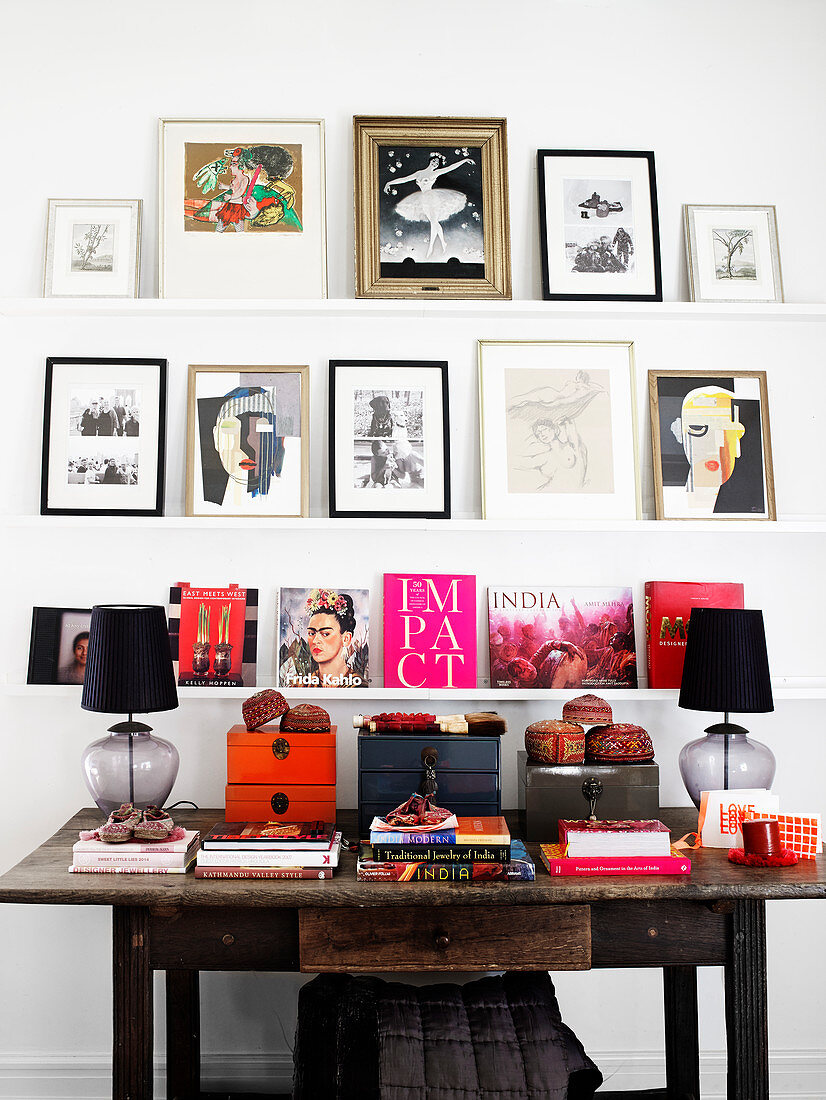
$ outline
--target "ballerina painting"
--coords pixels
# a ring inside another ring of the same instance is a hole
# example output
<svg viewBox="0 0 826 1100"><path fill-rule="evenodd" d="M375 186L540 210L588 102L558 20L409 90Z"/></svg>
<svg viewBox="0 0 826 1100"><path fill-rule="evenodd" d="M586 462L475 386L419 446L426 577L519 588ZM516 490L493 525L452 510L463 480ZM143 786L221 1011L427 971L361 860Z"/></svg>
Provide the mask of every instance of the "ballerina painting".
<svg viewBox="0 0 826 1100"><path fill-rule="evenodd" d="M433 148L417 146L379 149L381 274L417 273L426 276L437 272L440 277L480 277L484 272L484 254L480 150L472 147Z"/></svg>

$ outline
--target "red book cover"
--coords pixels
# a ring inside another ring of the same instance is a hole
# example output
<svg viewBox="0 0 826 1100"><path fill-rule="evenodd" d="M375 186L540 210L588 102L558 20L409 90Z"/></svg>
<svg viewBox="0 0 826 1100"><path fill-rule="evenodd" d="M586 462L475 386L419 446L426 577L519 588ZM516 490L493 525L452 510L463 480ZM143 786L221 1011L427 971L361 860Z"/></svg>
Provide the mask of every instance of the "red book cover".
<svg viewBox="0 0 826 1100"><path fill-rule="evenodd" d="M685 654L687 631L691 611L693 607L744 608L744 588L742 583L648 581L645 585L645 631L649 688L675 688L680 686Z"/></svg>
<svg viewBox="0 0 826 1100"><path fill-rule="evenodd" d="M559 842L566 850L569 857L633 856L667 855L671 852L670 830L659 820L568 820L560 819L558 823Z"/></svg>
<svg viewBox="0 0 826 1100"><path fill-rule="evenodd" d="M477 688L476 579L474 575L443 574L435 575L405 574L384 574L384 678L385 688Z"/></svg>
<svg viewBox="0 0 826 1100"><path fill-rule="evenodd" d="M541 844L540 848L541 858L551 876L642 875L689 875L691 870L691 860L682 855L640 856L566 857L564 844Z"/></svg>
<svg viewBox="0 0 826 1100"><path fill-rule="evenodd" d="M300 850L304 848L313 850L329 848L333 842L334 826L320 821L295 823L271 822L217 822L203 837L203 848L247 847L252 848Z"/></svg>
<svg viewBox="0 0 826 1100"><path fill-rule="evenodd" d="M170 589L169 636L174 668L178 686L254 687L256 679L258 591L231 584L224 587L195 588L182 581Z"/></svg>

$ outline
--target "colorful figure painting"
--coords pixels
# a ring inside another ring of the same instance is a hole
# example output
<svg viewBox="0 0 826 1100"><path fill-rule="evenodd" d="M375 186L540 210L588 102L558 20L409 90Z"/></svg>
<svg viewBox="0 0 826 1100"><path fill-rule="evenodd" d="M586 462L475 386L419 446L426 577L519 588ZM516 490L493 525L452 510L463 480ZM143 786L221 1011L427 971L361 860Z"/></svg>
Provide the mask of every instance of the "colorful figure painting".
<svg viewBox="0 0 826 1100"><path fill-rule="evenodd" d="M223 144L186 142L184 174L184 219L186 232L302 232L302 167L301 146L268 144L242 145L226 148Z"/></svg>
<svg viewBox="0 0 826 1100"><path fill-rule="evenodd" d="M306 493L306 424L304 368L264 368L257 370L193 367L190 374L190 443L188 485L189 515L302 515Z"/></svg>

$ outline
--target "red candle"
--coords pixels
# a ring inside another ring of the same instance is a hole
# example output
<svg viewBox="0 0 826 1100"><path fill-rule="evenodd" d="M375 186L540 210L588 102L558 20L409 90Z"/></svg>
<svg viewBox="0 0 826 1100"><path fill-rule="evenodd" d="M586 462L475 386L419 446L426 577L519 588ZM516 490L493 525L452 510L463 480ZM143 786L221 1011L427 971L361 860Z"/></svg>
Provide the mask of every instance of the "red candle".
<svg viewBox="0 0 826 1100"><path fill-rule="evenodd" d="M744 841L744 849L746 853L763 857L779 856L782 852L778 820L773 819L760 819L756 820L743 820L742 829Z"/></svg>

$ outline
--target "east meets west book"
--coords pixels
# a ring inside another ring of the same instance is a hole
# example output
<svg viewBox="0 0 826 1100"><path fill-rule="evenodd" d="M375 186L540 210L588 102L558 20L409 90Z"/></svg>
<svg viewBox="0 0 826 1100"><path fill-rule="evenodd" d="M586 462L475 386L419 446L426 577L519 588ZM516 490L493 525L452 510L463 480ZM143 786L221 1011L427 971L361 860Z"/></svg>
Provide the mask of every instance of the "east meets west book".
<svg viewBox="0 0 826 1100"><path fill-rule="evenodd" d="M637 688L637 664L632 591L630 587L564 587L504 588L488 588L488 602L491 687L520 689L541 688Z"/></svg>
<svg viewBox="0 0 826 1100"><path fill-rule="evenodd" d="M476 576L456 574L432 575L385 573L384 579L384 687L399 688L477 688Z"/></svg>
<svg viewBox="0 0 826 1100"><path fill-rule="evenodd" d="M237 687L253 687L256 683L258 590L233 584L222 587L193 587L184 581L171 587L169 601L169 625L170 647L178 686Z"/></svg>

